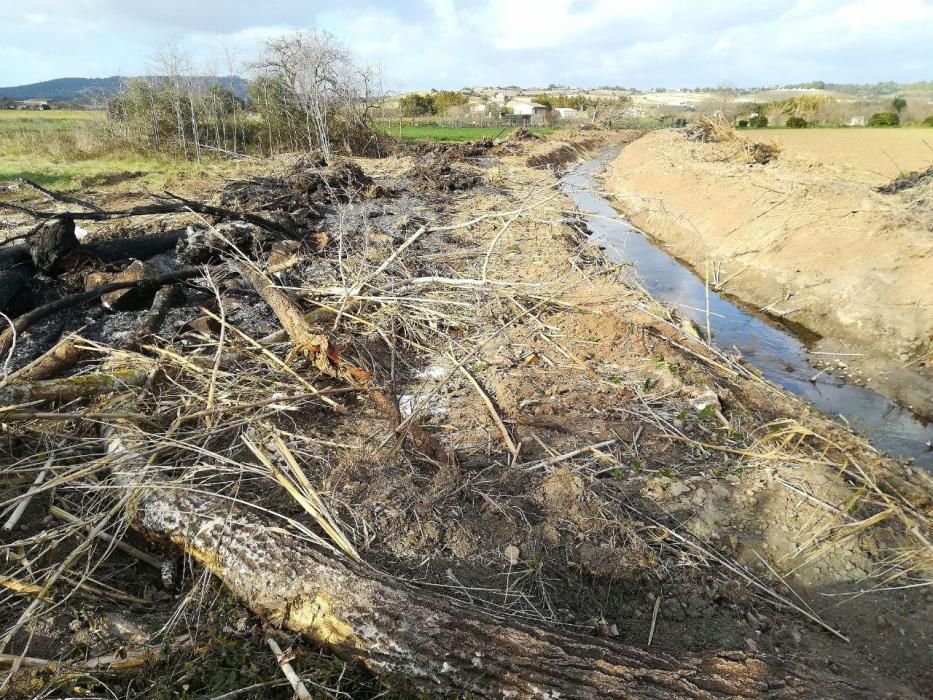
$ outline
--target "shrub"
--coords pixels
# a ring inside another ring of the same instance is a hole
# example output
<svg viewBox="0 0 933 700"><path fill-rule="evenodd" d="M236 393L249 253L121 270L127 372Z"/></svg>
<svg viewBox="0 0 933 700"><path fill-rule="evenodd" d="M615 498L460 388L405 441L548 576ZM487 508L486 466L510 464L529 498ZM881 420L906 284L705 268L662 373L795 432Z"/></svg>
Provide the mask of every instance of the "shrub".
<svg viewBox="0 0 933 700"><path fill-rule="evenodd" d="M757 115L759 116L754 117L749 120L749 126L752 128L758 128L756 129L766 128L768 125L768 118L762 115Z"/></svg>
<svg viewBox="0 0 933 700"><path fill-rule="evenodd" d="M436 108L439 113L443 114L453 107L461 106L468 103L468 98L462 93L454 91L441 91L433 95L433 101Z"/></svg>
<svg viewBox="0 0 933 700"><path fill-rule="evenodd" d="M868 126L875 127L895 127L899 125L900 119L898 114L891 112L880 112L872 115L868 122Z"/></svg>
<svg viewBox="0 0 933 700"><path fill-rule="evenodd" d="M424 116L437 114L438 109L432 96L425 94L413 93L399 98L399 107L403 115L408 116Z"/></svg>
<svg viewBox="0 0 933 700"><path fill-rule="evenodd" d="M804 118L794 116L787 119L786 123L786 127L795 129L804 128L808 127L808 123Z"/></svg>
<svg viewBox="0 0 933 700"><path fill-rule="evenodd" d="M933 115L927 117L920 123L924 126L927 127L933 127Z"/></svg>
<svg viewBox="0 0 933 700"><path fill-rule="evenodd" d="M749 125L749 121L747 120L739 120L737 124L738 128L747 128Z"/></svg>

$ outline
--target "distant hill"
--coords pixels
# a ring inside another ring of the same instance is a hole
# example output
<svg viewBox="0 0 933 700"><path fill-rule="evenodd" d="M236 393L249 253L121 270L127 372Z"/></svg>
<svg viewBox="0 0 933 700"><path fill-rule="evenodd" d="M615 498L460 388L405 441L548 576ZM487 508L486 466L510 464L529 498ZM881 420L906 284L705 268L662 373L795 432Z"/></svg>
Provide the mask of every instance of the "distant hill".
<svg viewBox="0 0 933 700"><path fill-rule="evenodd" d="M104 78L82 78L78 77L62 78L25 85L0 88L0 99L7 98L12 100L43 99L59 101L87 101L111 97L118 92L126 76L112 76ZM239 97L245 98L247 94L247 83L244 79L234 76L219 77L199 76L198 80L214 81L231 88Z"/></svg>

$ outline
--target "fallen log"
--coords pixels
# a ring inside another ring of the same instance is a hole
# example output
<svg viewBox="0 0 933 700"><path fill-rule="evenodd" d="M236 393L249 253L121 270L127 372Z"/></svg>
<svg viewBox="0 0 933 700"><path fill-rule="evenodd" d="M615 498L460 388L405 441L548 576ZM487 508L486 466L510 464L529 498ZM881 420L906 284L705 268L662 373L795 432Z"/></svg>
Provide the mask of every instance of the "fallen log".
<svg viewBox="0 0 933 700"><path fill-rule="evenodd" d="M16 298L23 286L31 279L34 274L34 270L31 264L25 264L8 269L0 269L0 310L6 309L12 300Z"/></svg>
<svg viewBox="0 0 933 700"><path fill-rule="evenodd" d="M300 634L345 659L359 661L375 673L389 675L439 695L468 693L483 697L539 697L716 698L720 697L821 698L875 697L878 691L832 675L825 670L739 652L669 655L617 643L607 639L509 619L500 620L474 608L422 590L348 560L339 560L287 533L277 524L223 497L148 484L131 501L129 523L151 541L176 544L218 577L237 598L268 622Z"/></svg>
<svg viewBox="0 0 933 700"><path fill-rule="evenodd" d="M85 352L80 344L82 340L77 334L70 334L60 340L51 348L36 359L0 381L0 389L14 381L28 381L48 379L56 376L77 364Z"/></svg>
<svg viewBox="0 0 933 700"><path fill-rule="evenodd" d="M73 249L73 253L106 262L113 262L130 258L143 259L174 249L178 241L188 235L185 228L152 235L129 238L116 238L82 244ZM19 269L28 269L30 277L34 272L29 247L25 245L18 245L0 248L0 271Z"/></svg>
<svg viewBox="0 0 933 700"><path fill-rule="evenodd" d="M0 387L0 406L5 406L42 401L68 401L80 398L87 398L126 390L128 387L141 386L151 377L152 367L144 367L140 369L115 369L111 371L83 374L57 379L12 382Z"/></svg>
<svg viewBox="0 0 933 700"><path fill-rule="evenodd" d="M79 245L75 232L75 224L72 218L64 216L43 223L27 240L27 245L33 264L38 270L50 274L57 274L63 270L69 257L75 252Z"/></svg>
<svg viewBox="0 0 933 700"><path fill-rule="evenodd" d="M290 225L247 212L243 212L186 199L168 193L173 201L166 201L156 204L141 205L122 210L106 211L82 211L46 212L21 205L7 202L0 202L0 208L6 208L26 214L35 218L44 220L68 218L75 220L104 221L139 216L170 214L180 214L193 212L234 221L238 220L248 222L266 230L279 233L290 238L296 237L301 233Z"/></svg>

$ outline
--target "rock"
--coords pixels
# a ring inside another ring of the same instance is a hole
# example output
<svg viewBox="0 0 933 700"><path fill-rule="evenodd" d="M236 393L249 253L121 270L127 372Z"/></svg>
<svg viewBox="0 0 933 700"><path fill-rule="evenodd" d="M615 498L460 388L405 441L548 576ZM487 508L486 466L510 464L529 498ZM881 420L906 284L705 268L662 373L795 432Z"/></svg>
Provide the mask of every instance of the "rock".
<svg viewBox="0 0 933 700"><path fill-rule="evenodd" d="M721 411L721 406L720 401L716 393L708 387L704 386L696 395L690 398L690 406L698 413L702 412L707 409L714 411Z"/></svg>
<svg viewBox="0 0 933 700"><path fill-rule="evenodd" d="M682 482L673 482L668 489L668 493L671 498L676 498L689 492L691 489L689 486Z"/></svg>

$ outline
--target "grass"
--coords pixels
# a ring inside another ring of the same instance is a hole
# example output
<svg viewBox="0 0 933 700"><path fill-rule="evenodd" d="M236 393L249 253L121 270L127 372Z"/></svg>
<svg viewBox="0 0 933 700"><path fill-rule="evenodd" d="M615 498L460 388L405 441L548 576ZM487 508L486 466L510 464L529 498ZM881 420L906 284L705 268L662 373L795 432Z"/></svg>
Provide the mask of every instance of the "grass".
<svg viewBox="0 0 933 700"><path fill-rule="evenodd" d="M115 145L105 130L104 113L99 111L63 110L41 111L0 110L0 182L14 181L19 178L27 178L54 189L75 190L105 184L110 185L125 181L156 189L166 186L167 181L203 175L205 167L187 161L141 152L137 149ZM467 141L508 136L516 127L458 127L431 125L401 127L401 139L405 141ZM547 127L532 127L531 131L538 135L548 135L556 129ZM391 136L399 137L399 129L390 125L380 127Z"/></svg>
<svg viewBox="0 0 933 700"><path fill-rule="evenodd" d="M380 127L387 134L405 141L470 141L485 138L507 137L516 128L499 126L487 127L459 127L428 125L420 126L402 126L400 131L398 126L384 125ZM538 135L547 135L552 133L557 129L545 127L531 127L530 131Z"/></svg>
<svg viewBox="0 0 933 700"><path fill-rule="evenodd" d="M0 110L0 134L12 131L21 130L48 131L64 131L71 130L83 123L87 123L99 120L103 117L103 112L90 110L60 110L44 111Z"/></svg>
<svg viewBox="0 0 933 700"><path fill-rule="evenodd" d="M102 184L115 184L124 180L154 188L162 187L168 180L200 173L204 169L194 163L143 153L129 147L115 146L105 133L103 113L98 111L64 110L39 111L1 110L0 115L0 182L26 178L55 189L79 189Z"/></svg>

